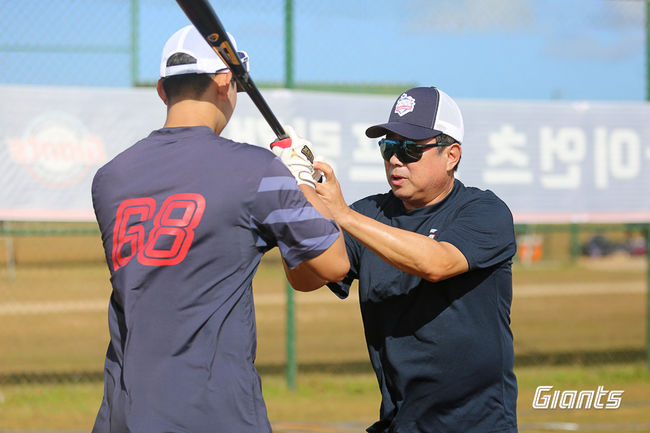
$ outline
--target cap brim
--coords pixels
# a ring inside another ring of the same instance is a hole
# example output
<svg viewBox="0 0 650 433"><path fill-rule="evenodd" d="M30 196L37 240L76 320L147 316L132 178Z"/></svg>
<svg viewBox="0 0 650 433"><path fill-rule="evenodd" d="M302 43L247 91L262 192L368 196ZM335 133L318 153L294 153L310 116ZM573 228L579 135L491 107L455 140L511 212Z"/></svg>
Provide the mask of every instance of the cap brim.
<svg viewBox="0 0 650 433"><path fill-rule="evenodd" d="M414 125L402 122L389 122L387 123L381 124L369 127L365 132L367 137L372 138L380 137L390 132L397 134L405 138L415 140L421 140L431 138L441 134L441 131Z"/></svg>

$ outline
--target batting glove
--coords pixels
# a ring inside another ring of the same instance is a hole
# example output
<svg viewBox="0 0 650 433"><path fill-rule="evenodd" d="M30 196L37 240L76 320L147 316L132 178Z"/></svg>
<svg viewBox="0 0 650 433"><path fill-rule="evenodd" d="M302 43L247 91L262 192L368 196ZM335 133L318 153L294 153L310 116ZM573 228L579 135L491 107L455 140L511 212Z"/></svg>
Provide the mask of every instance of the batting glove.
<svg viewBox="0 0 650 433"><path fill-rule="evenodd" d="M311 148L312 144L307 140L299 136L291 126L285 126L285 130L288 134L289 138L271 142L271 149L282 161L287 166L299 185L304 184L315 188L315 183L320 180L321 173L315 171L313 167L314 155Z"/></svg>

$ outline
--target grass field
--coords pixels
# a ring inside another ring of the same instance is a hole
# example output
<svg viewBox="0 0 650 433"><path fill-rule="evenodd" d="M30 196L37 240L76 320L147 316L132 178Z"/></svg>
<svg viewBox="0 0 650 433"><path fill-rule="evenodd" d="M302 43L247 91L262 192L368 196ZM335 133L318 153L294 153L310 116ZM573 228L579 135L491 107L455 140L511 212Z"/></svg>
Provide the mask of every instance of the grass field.
<svg viewBox="0 0 650 433"><path fill-rule="evenodd" d="M645 365L646 315L645 260L616 257L603 260L582 260L574 264L547 262L529 267L515 265L512 317L520 392L518 407L520 432L555 431L650 432L650 376ZM103 390L99 381L54 383L58 372L71 379L101 372L107 341L106 309L110 290L107 273L97 239L87 236L68 240L65 248L53 237L23 239L13 245L17 264L14 275L3 265L0 280L0 430L90 430ZM358 304L354 296L343 302L324 289L313 293L296 293L296 350L300 367L297 391L288 390L282 373L286 357L285 281L276 253L265 258L254 281L259 343L257 363L262 379L270 417L277 432L336 432L361 431L377 418L379 399L376 382L368 362ZM552 385L557 389L595 390L599 385L625 391L620 410L534 410L531 405L536 386ZM39 372L46 380L29 383ZM53 248L62 253L51 254Z"/></svg>
<svg viewBox="0 0 650 433"><path fill-rule="evenodd" d="M604 433L650 432L650 376L643 363L606 366L523 367L516 370L520 389L518 404L518 420L521 432L576 431L596 431ZM338 433L359 432L375 420L378 413L379 397L373 373L338 374L309 372L299 374L297 391L288 390L283 376L275 374L262 375L263 388L270 418L276 432L323 432ZM90 430L102 395L102 383L92 383L0 386L0 431L14 430L27 431ZM551 384L561 390L574 389L589 390L603 384L607 389L624 389L621 408L616 410L534 410L531 405L536 386Z"/></svg>

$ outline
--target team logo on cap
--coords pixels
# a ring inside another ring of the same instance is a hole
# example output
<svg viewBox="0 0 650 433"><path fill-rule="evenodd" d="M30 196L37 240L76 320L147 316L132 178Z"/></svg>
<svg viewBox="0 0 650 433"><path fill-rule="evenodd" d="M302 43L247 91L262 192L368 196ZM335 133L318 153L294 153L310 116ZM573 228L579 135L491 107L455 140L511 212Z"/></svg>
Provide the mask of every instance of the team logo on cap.
<svg viewBox="0 0 650 433"><path fill-rule="evenodd" d="M399 98L396 103L394 112L401 117L413 111L415 104L415 100L413 97L409 96L404 92Z"/></svg>

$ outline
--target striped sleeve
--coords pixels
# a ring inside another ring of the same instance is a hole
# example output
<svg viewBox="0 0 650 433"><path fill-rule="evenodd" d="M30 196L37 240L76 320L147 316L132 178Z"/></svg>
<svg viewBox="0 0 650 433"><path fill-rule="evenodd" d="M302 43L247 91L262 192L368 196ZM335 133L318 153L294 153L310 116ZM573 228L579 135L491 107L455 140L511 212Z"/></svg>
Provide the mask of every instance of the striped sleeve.
<svg viewBox="0 0 650 433"><path fill-rule="evenodd" d="M279 159L274 158L261 179L253 200L251 216L251 226L257 237L256 242L257 247L265 251L278 246L283 257L291 270L304 261L319 255L332 245L339 235L339 230L334 221L325 218L307 201L292 175Z"/></svg>

